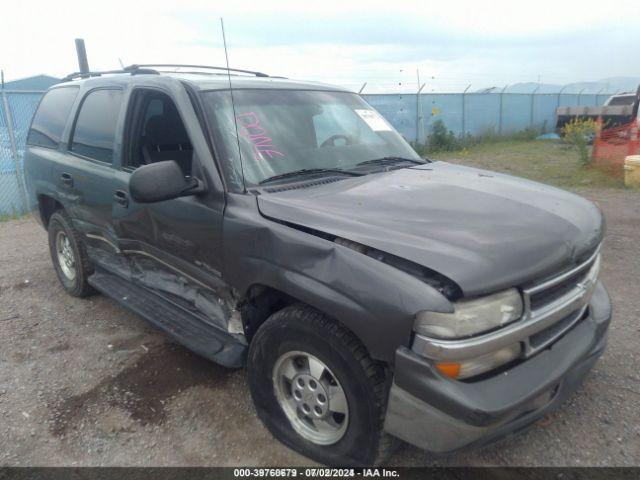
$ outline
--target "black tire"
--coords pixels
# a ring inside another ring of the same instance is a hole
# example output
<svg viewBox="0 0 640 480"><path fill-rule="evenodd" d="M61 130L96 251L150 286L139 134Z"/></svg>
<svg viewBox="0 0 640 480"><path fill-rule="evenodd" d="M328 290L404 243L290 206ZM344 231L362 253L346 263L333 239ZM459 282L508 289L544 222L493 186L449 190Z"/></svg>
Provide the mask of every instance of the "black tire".
<svg viewBox="0 0 640 480"><path fill-rule="evenodd" d="M55 269L59 280L66 292L73 296L80 297L85 297L95 292L87 281L88 277L93 273L93 269L87 255L86 248L82 240L81 235L74 227L67 213L62 210L58 210L49 218L48 231L49 248L52 260ZM56 238L61 231L69 241L73 255L73 259L75 263L75 277L71 280L63 271L56 249Z"/></svg>
<svg viewBox="0 0 640 480"><path fill-rule="evenodd" d="M388 387L383 369L371 359L362 343L348 330L314 309L303 305L293 305L275 313L262 325L252 340L248 356L248 375L251 394L259 417L273 435L285 445L314 460L330 466L366 466L377 465L389 456L395 443L392 437L383 431L383 425ZM323 362L335 376L344 390L349 410L348 424L343 435L336 443L329 445L319 445L308 440L295 431L276 396L273 378L274 367L278 359L286 353L300 351L313 355Z"/></svg>

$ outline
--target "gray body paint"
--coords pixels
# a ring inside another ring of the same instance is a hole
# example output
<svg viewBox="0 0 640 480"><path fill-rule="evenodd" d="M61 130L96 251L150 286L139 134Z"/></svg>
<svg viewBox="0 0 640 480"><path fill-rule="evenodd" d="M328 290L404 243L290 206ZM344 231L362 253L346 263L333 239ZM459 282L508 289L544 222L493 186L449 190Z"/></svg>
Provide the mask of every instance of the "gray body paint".
<svg viewBox="0 0 640 480"><path fill-rule="evenodd" d="M505 175L439 162L422 166L339 181L318 187L264 195L258 198L259 211L267 217L307 227L351 240L406 259L441 273L459 285L466 296L476 296L534 281L578 263L592 252L603 238L604 226L602 215L594 204L576 195L537 183Z"/></svg>

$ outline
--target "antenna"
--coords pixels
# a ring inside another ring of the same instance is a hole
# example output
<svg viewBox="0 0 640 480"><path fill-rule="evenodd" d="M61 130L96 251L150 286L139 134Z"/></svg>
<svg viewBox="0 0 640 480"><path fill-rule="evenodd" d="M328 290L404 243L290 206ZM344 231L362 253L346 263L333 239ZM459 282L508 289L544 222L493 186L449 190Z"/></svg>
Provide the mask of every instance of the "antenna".
<svg viewBox="0 0 640 480"><path fill-rule="evenodd" d="M221 16L220 21L223 41L225 56L227 71L229 87L231 97L232 109L238 149L239 159L244 191L246 194L246 189L243 165L239 132L237 123L237 119L234 100L231 76L229 65L228 53L225 32L223 19Z"/></svg>

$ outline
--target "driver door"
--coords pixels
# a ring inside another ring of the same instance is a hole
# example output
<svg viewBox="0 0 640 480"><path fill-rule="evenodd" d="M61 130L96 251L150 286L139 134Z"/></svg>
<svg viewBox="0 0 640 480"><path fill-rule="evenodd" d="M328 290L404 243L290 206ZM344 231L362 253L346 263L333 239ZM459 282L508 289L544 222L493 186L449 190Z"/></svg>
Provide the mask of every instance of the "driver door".
<svg viewBox="0 0 640 480"><path fill-rule="evenodd" d="M177 301L191 303L190 308L194 308L194 290L205 290L208 297L215 296L217 301L228 293L220 273L222 261L221 232L224 208L224 193L213 187L201 162L206 155L213 164L209 150L203 150L201 143L195 148L191 139L194 135L193 127L200 128L193 110L182 111L172 92L151 88L136 87L130 94L121 162L115 173L115 187L113 192L112 221L119 248L126 256L132 269L132 279L163 294L168 294ZM136 203L129 194L129 180L133 172L142 165L166 160L175 160L180 166L184 175L197 177L209 186L206 193L146 204ZM207 310L206 315L211 318L212 312Z"/></svg>

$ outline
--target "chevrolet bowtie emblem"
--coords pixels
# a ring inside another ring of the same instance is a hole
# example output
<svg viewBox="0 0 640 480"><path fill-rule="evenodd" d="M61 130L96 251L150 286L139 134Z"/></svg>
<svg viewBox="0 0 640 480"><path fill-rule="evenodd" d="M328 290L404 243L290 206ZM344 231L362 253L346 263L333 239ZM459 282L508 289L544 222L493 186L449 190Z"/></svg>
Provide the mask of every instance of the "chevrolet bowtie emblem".
<svg viewBox="0 0 640 480"><path fill-rule="evenodd" d="M576 285L581 291L582 295L583 294L587 291L591 284L591 281L589 280L585 280L587 281L580 282Z"/></svg>

